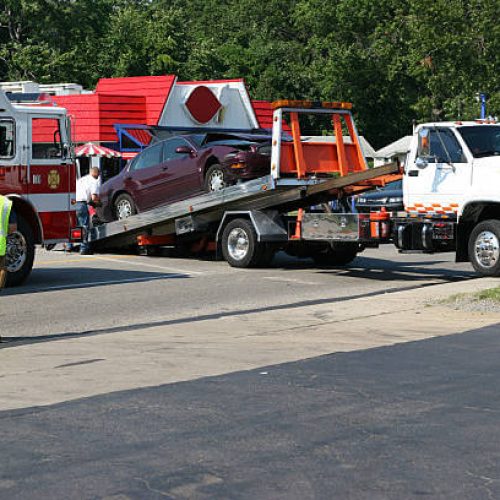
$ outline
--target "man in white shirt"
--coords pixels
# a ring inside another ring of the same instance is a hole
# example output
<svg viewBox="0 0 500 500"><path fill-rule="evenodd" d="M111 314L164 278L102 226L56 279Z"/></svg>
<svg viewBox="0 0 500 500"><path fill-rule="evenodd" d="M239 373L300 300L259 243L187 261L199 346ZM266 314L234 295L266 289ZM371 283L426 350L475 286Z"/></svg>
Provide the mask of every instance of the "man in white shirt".
<svg viewBox="0 0 500 500"><path fill-rule="evenodd" d="M89 204L94 204L99 202L99 190L100 186L99 169L96 167L92 167L88 175L86 175L77 180L76 187L76 213L79 226L84 228L83 240L80 249L80 254L85 255L89 255L92 253L89 248L88 243L88 232L90 224L89 210L88 208Z"/></svg>

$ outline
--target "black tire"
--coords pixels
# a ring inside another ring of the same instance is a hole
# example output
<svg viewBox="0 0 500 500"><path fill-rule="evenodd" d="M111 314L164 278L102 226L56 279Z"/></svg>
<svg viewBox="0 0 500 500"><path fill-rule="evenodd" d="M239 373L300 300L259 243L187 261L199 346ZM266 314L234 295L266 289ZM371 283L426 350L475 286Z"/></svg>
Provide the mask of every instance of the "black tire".
<svg viewBox="0 0 500 500"><path fill-rule="evenodd" d="M269 247L259 243L257 239L257 235L251 222L245 219L235 219L227 224L223 232L222 239L222 251L224 259L233 267L247 268L263 265L266 258L269 260L269 254L265 255Z"/></svg>
<svg viewBox="0 0 500 500"><path fill-rule="evenodd" d="M136 214L137 214L137 209L134 201L131 196L126 193L122 193L116 197L113 203L113 215L115 218L115 220L120 220ZM128 213L128 215L124 214Z"/></svg>
<svg viewBox="0 0 500 500"><path fill-rule="evenodd" d="M468 251L469 259L472 265L477 272L484 276L500 276L500 221L491 219L481 222L474 227L469 238L468 247Z"/></svg>
<svg viewBox="0 0 500 500"><path fill-rule="evenodd" d="M204 187L205 191L210 192L220 191L229 185L226 179L225 173L221 165L217 164L213 164L206 170L204 180Z"/></svg>
<svg viewBox="0 0 500 500"><path fill-rule="evenodd" d="M358 244L346 244L342 245L339 245L335 247L329 247L321 251L316 252L312 256L316 265L321 266L332 266L330 267L344 266L352 262L356 257L360 250Z"/></svg>
<svg viewBox="0 0 500 500"><path fill-rule="evenodd" d="M17 231L8 236L8 243L6 259L7 271L8 269L6 284L7 287L18 286L25 282L32 270L35 253L35 248L33 232L32 228L22 216L17 214Z"/></svg>

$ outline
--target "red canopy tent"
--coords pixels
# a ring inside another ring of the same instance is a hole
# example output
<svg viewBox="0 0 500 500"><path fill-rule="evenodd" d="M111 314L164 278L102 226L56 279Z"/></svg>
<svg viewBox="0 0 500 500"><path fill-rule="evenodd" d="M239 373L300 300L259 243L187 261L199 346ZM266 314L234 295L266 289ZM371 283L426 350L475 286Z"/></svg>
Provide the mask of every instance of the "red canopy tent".
<svg viewBox="0 0 500 500"><path fill-rule="evenodd" d="M88 142L76 148L75 153L77 157L85 156L86 157L98 157L117 158L122 156L120 152L111 149L91 142Z"/></svg>

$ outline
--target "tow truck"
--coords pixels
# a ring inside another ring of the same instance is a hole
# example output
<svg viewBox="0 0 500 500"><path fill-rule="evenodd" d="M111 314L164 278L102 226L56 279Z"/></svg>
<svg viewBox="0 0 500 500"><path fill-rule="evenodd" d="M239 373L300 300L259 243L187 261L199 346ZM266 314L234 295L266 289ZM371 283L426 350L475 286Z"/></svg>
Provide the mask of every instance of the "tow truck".
<svg viewBox="0 0 500 500"><path fill-rule="evenodd" d="M368 169L362 154L349 103L316 103L309 101L279 101L274 103L271 167L269 176L190 199L96 228L91 237L96 248L137 244L146 249L162 244L191 246L193 250L208 248L216 249L230 265L237 267L263 266L268 264L277 250L284 250L292 255L312 257L318 264L343 265L350 263L363 248L392 243L403 253L421 252L426 253L454 251L458 262L469 261L482 276L500 276L500 125L491 120L421 124L416 128L403 174L405 211L391 213L384 210L367 214L349 213L347 197L402 177L395 164ZM298 118L301 114L331 115L335 141L303 142ZM294 141L282 142L282 123L287 114ZM333 200L337 209L331 210Z"/></svg>
<svg viewBox="0 0 500 500"><path fill-rule="evenodd" d="M233 267L267 266L278 249L293 255L311 257L320 264L347 264L367 245L374 245L379 223L377 214L365 216L346 213L346 198L353 194L396 179L400 177L397 165L388 165L374 169L369 169L363 156L351 111L352 104L344 102L315 103L307 101L282 100L274 103L270 171L270 175L150 210L143 213L95 227L88 238L93 248L98 251L137 245L149 254L161 245L186 248L192 251L215 250ZM304 141L301 132L300 115L312 115L327 117L332 127L333 140ZM283 127L285 116L291 127L291 140L284 140ZM339 208L335 213L331 206L333 199Z"/></svg>

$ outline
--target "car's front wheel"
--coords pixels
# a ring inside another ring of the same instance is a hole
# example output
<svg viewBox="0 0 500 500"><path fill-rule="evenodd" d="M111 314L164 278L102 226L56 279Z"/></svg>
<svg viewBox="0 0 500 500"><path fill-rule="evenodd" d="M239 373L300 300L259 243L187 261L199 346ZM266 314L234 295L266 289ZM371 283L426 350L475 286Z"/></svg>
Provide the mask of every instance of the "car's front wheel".
<svg viewBox="0 0 500 500"><path fill-rule="evenodd" d="M226 180L224 171L220 164L214 164L208 168L205 174L204 187L206 192L212 192L219 191L225 188L228 184Z"/></svg>
<svg viewBox="0 0 500 500"><path fill-rule="evenodd" d="M113 204L113 212L116 220L121 220L136 214L137 210L136 206L131 196L125 193L123 193L117 196Z"/></svg>

